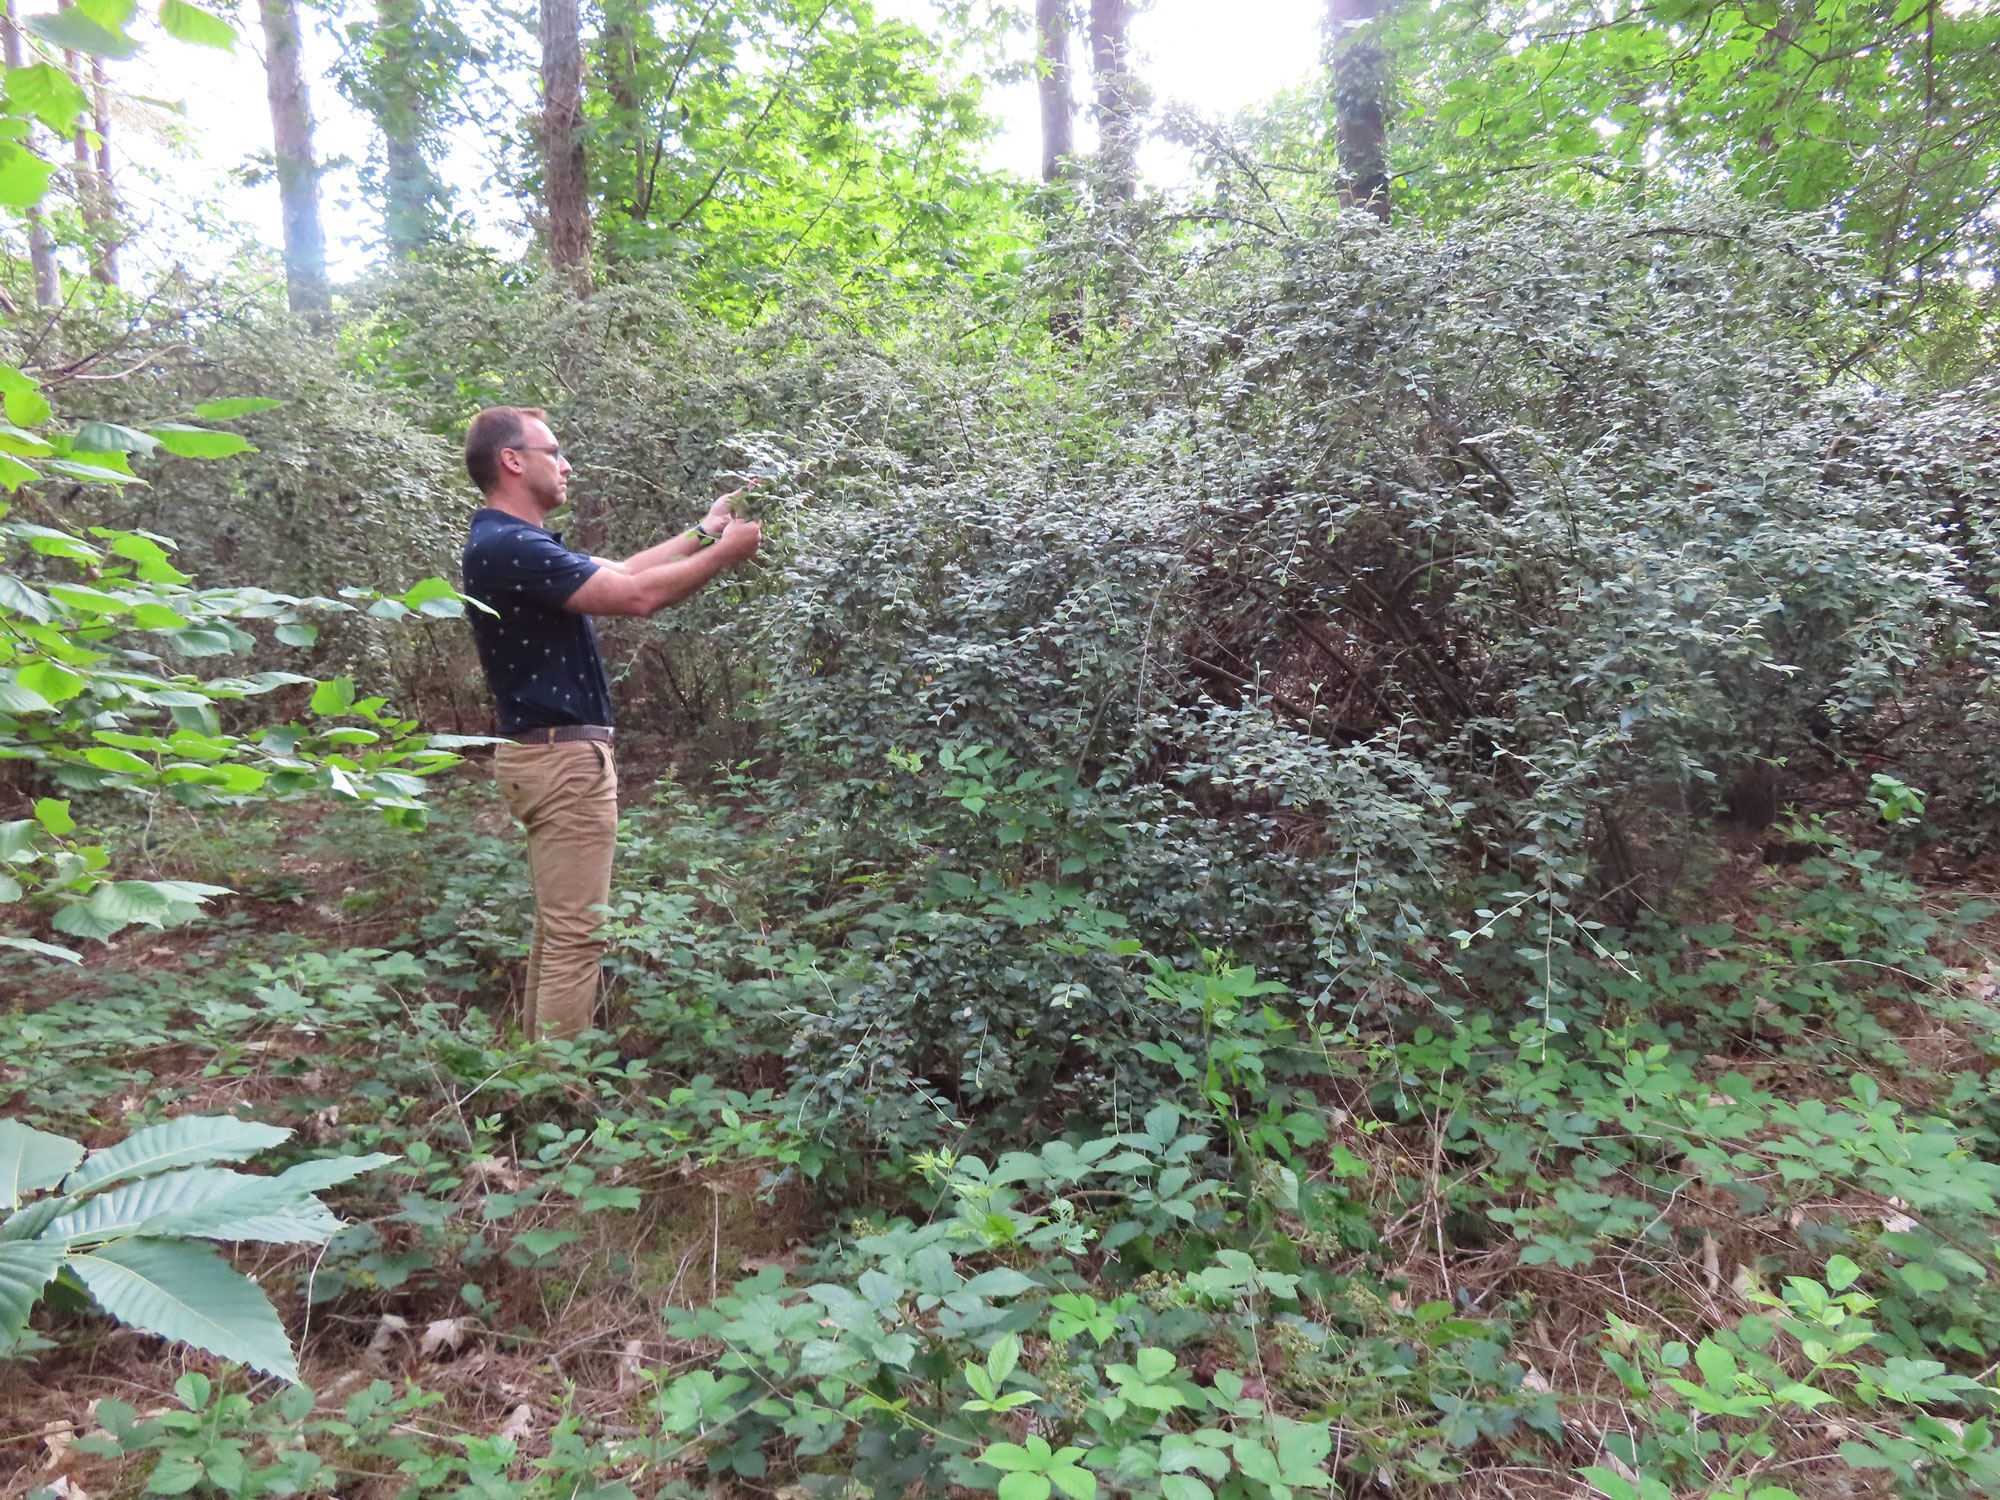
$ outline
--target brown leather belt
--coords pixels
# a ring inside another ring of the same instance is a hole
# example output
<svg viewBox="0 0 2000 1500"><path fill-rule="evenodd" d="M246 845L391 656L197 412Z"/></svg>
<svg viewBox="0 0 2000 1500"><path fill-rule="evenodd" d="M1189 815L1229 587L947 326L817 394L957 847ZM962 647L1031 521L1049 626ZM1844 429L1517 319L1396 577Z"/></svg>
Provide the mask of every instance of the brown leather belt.
<svg viewBox="0 0 2000 1500"><path fill-rule="evenodd" d="M611 742L614 737L614 730L608 726L588 725L570 725L539 728L511 734L504 734L498 737L526 745L537 745L584 741Z"/></svg>

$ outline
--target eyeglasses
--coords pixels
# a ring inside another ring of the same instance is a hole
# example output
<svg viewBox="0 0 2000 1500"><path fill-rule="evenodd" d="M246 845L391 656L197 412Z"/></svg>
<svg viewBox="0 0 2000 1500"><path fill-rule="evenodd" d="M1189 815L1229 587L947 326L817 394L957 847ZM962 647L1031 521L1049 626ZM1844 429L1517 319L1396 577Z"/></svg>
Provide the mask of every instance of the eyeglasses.
<svg viewBox="0 0 2000 1500"><path fill-rule="evenodd" d="M545 453L560 461L564 458L564 449L559 445L532 445L518 444L509 446L513 451L522 452L536 452Z"/></svg>

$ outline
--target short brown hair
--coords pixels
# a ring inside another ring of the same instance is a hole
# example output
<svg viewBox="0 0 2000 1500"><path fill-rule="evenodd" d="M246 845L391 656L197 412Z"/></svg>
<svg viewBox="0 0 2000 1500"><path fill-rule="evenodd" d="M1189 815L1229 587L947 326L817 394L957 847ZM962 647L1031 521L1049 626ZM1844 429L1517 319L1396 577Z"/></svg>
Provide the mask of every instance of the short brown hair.
<svg viewBox="0 0 2000 1500"><path fill-rule="evenodd" d="M500 474L498 455L502 449L520 446L525 436L525 420L532 419L547 421L544 409L497 406L479 411L469 426L465 447L465 463L470 478L482 493L489 493L498 485Z"/></svg>

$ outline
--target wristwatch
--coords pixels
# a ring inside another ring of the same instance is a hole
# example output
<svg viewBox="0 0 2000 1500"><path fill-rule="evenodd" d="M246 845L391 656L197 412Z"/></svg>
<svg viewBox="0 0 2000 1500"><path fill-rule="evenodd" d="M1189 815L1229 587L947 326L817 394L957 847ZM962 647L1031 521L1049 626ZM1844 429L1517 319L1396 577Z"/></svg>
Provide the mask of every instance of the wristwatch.
<svg viewBox="0 0 2000 1500"><path fill-rule="evenodd" d="M696 538L697 550L713 545L720 540L719 536L708 532L702 522L697 522L690 530L688 534Z"/></svg>

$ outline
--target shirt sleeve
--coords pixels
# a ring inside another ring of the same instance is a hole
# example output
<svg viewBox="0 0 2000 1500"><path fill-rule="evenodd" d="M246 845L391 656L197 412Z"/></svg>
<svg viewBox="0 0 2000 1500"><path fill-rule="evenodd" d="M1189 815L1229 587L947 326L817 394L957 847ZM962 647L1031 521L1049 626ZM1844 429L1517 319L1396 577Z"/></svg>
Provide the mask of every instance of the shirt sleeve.
<svg viewBox="0 0 2000 1500"><path fill-rule="evenodd" d="M511 594L548 608L561 608L577 589L598 570L598 562L586 555L570 551L547 534L525 531L518 532L507 547L495 549L482 570L484 591L495 595Z"/></svg>

